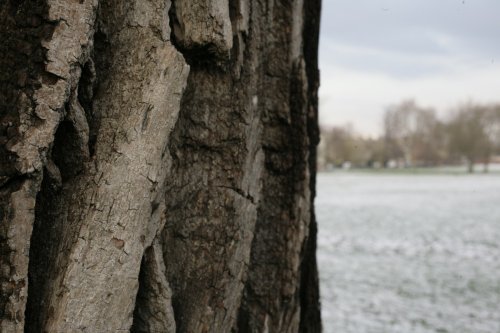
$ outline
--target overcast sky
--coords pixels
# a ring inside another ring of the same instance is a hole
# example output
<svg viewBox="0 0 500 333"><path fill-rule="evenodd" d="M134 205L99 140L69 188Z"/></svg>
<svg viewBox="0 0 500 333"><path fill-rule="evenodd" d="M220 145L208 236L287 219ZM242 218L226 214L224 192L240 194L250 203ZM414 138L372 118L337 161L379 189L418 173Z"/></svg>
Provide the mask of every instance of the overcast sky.
<svg viewBox="0 0 500 333"><path fill-rule="evenodd" d="M321 86L320 91L320 121L322 125L342 125L351 122L360 133L371 135L380 133L382 115L386 107L407 98L413 98L424 106L435 106L441 114L460 103L471 99L478 102L500 102L500 0L323 0L320 51Z"/></svg>

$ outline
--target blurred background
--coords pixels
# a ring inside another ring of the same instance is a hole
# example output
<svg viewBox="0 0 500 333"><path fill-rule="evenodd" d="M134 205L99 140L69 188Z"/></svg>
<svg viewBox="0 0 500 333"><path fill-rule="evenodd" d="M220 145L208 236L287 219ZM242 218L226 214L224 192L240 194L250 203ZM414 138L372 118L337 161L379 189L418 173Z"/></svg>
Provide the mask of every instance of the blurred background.
<svg viewBox="0 0 500 333"><path fill-rule="evenodd" d="M317 208L319 228L318 251L325 332L381 333L398 332L444 332L457 333L500 332L500 186L500 19L500 1L494 0L323 0L320 48L321 86L320 91L320 123L322 135L318 159L319 166Z"/></svg>

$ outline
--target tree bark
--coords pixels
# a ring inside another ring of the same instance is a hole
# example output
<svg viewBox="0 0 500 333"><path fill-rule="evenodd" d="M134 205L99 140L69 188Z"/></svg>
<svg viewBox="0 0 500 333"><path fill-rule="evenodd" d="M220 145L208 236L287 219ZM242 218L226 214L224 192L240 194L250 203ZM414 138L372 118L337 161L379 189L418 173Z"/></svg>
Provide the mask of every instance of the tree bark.
<svg viewBox="0 0 500 333"><path fill-rule="evenodd" d="M314 210L319 72L317 66L320 0L232 0L129 0L43 0L5 1L0 4L0 32L5 42L0 46L0 250L0 332L321 332L316 261L316 226Z"/></svg>

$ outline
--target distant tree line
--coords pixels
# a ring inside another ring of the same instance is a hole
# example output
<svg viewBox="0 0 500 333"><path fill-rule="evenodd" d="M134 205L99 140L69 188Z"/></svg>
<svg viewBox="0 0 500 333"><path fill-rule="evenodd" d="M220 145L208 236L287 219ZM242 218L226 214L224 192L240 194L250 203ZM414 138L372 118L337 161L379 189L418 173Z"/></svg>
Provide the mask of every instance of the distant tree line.
<svg viewBox="0 0 500 333"><path fill-rule="evenodd" d="M486 173L493 156L500 154L500 104L480 104L469 102L463 104L451 111L445 119L439 119L434 108L420 106L413 100L406 100L398 104L388 107L382 119L383 134L376 138L363 136L357 133L352 125L338 126L322 129L322 143L320 147L320 165L327 167L364 167L368 168L379 167L427 167L445 165L457 165L466 163L469 172L473 172L475 163L483 163Z"/></svg>

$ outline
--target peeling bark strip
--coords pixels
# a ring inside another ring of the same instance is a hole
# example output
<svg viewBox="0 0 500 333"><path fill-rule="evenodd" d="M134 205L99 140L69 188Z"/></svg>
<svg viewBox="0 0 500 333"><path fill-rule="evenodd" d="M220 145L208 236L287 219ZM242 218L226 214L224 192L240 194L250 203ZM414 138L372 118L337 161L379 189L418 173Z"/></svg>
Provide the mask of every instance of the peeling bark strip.
<svg viewBox="0 0 500 333"><path fill-rule="evenodd" d="M315 149L318 140L317 117L319 0L309 1L297 0L174 0L79 0L4 0L0 6L0 108L0 332L321 332L315 251L314 191Z"/></svg>

